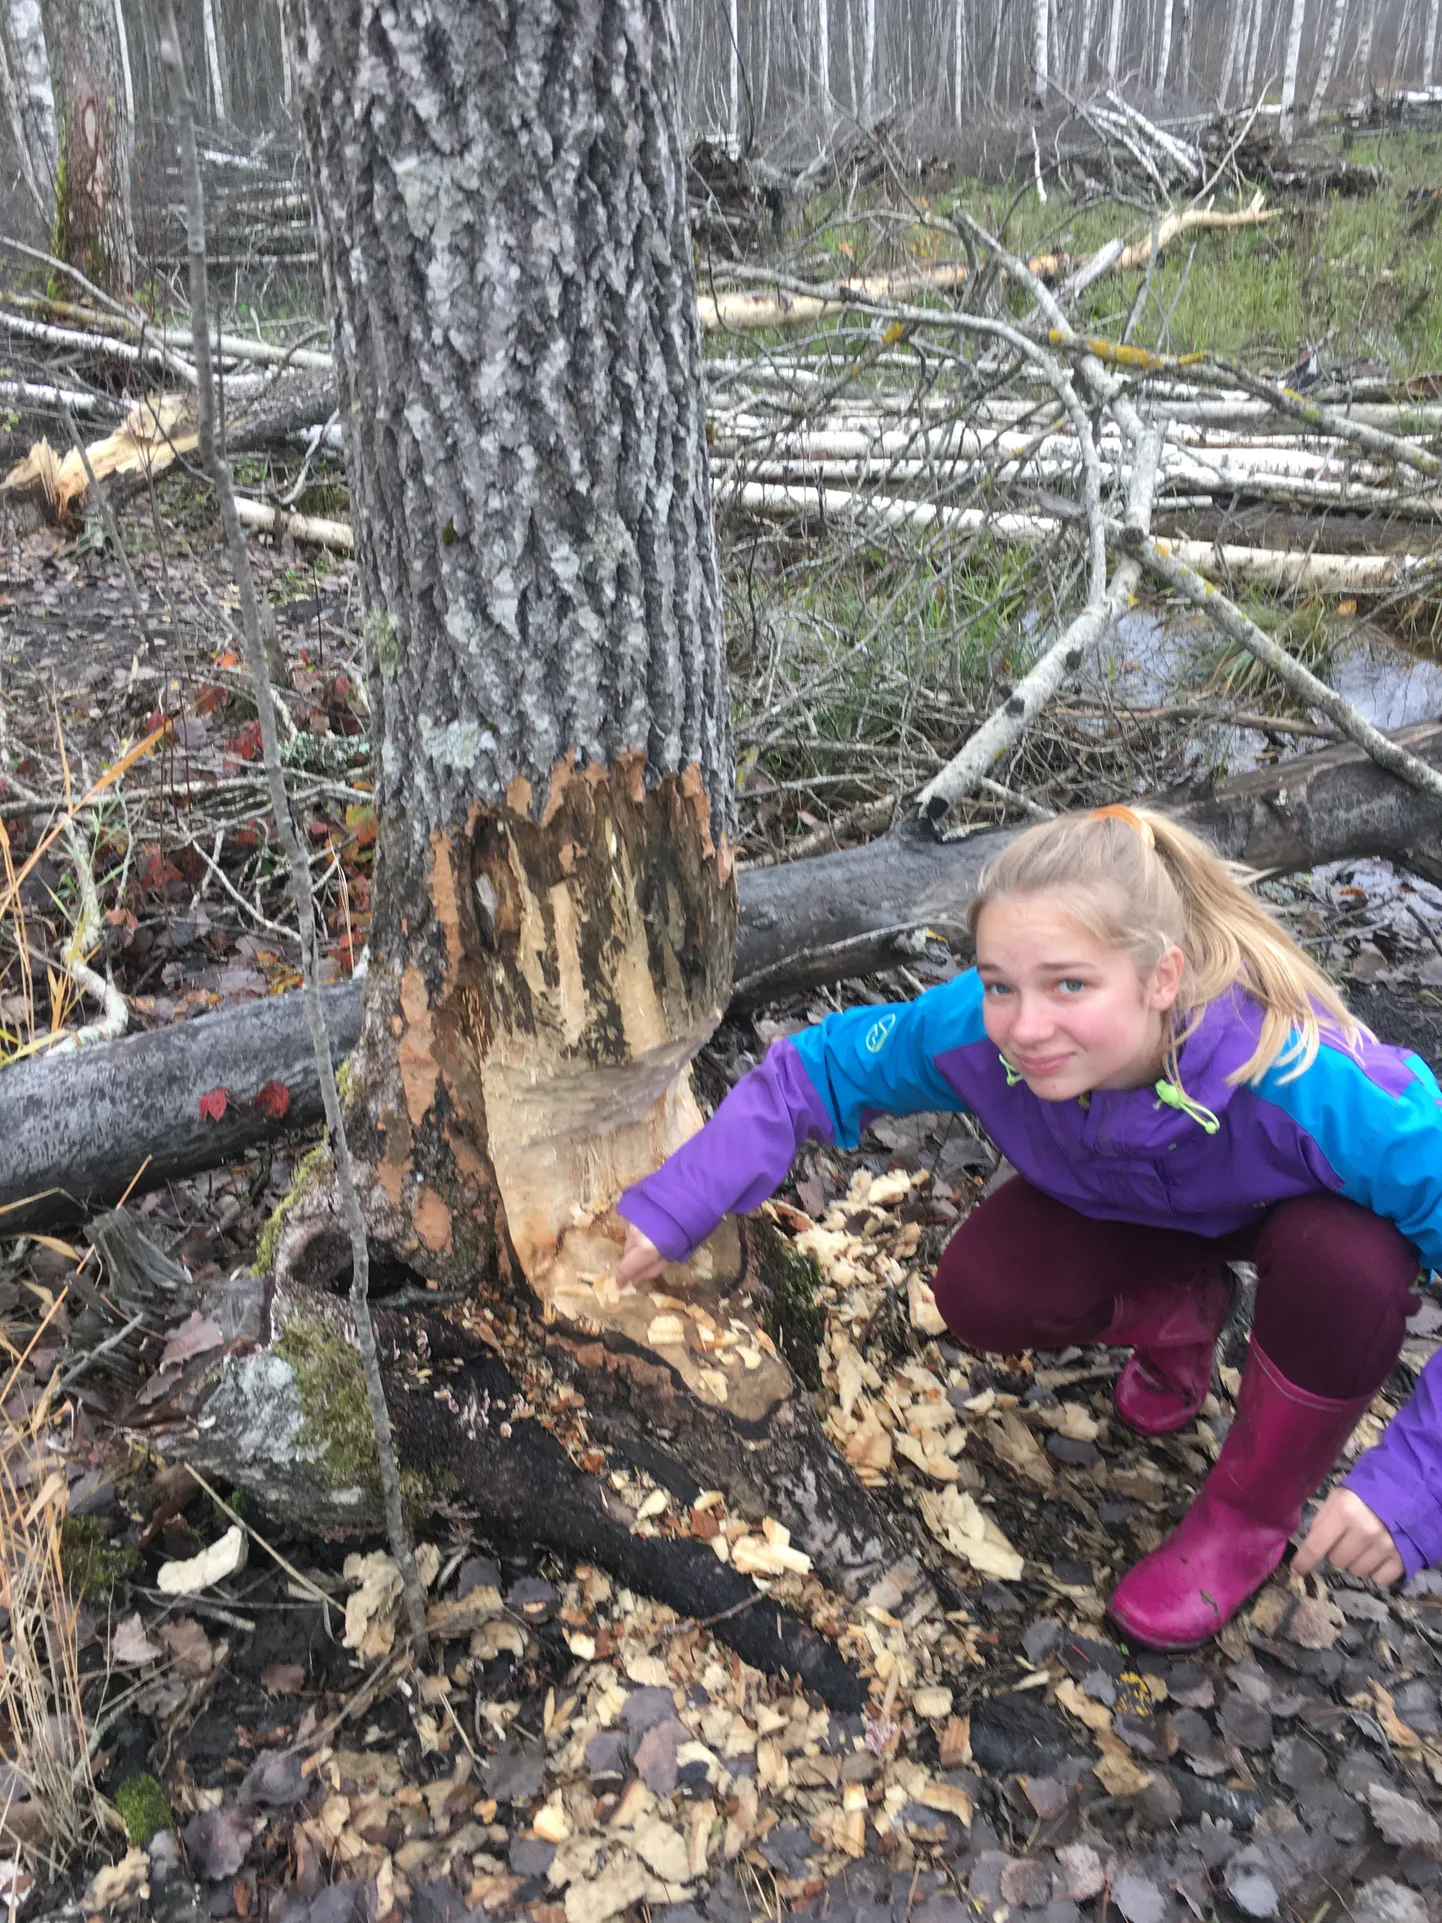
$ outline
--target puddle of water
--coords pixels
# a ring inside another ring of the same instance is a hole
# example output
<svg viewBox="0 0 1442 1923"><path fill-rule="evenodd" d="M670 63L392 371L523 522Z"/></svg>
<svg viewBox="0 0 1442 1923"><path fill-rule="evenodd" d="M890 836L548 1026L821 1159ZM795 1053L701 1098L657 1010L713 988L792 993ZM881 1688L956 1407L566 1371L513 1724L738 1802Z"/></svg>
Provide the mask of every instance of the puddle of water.
<svg viewBox="0 0 1442 1923"><path fill-rule="evenodd" d="M1356 707L1361 714L1379 728L1390 730L1442 716L1442 664L1420 657L1380 638L1368 637L1335 662L1330 684Z"/></svg>

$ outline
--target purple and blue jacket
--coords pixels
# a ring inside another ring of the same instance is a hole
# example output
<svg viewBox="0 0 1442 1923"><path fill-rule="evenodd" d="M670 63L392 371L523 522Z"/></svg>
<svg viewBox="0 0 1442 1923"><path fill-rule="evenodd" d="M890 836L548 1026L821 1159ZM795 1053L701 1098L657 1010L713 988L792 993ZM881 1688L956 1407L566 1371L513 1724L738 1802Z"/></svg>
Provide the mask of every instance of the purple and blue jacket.
<svg viewBox="0 0 1442 1923"><path fill-rule="evenodd" d="M782 1184L802 1143L810 1138L853 1149L873 1116L939 1111L973 1113L1006 1159L1041 1191L1089 1216L1219 1236L1238 1230L1282 1200L1320 1190L1339 1194L1394 1222L1428 1267L1442 1270L1442 1090L1419 1056L1368 1041L1357 1055L1324 1039L1314 1064L1289 1080L1285 1063L1251 1084L1228 1083L1256 1046L1262 1011L1238 989L1212 1003L1180 1051L1180 1084L1093 1093L1075 1102L1042 1102L1007 1066L985 1034L981 980L971 969L906 1003L848 1009L772 1046L765 1059L730 1091L706 1127L621 1198L618 1209L670 1260L684 1260L728 1212L754 1210ZM1409 1574L1442 1557L1442 1356L1440 1351L1424 1372L1413 1399L1345 1479L1390 1529Z"/></svg>

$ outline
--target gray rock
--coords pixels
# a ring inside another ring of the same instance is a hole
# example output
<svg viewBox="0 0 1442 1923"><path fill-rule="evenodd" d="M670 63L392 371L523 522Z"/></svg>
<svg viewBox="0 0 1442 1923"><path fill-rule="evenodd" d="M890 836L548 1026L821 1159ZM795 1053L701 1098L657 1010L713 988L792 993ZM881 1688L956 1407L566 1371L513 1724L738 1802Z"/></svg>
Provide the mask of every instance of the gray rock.
<svg viewBox="0 0 1442 1923"><path fill-rule="evenodd" d="M1000 1874L1000 1893L1007 1904L1020 1909L1038 1909L1049 1900L1051 1889L1051 1869L1049 1861L1034 1856L1010 1860Z"/></svg>

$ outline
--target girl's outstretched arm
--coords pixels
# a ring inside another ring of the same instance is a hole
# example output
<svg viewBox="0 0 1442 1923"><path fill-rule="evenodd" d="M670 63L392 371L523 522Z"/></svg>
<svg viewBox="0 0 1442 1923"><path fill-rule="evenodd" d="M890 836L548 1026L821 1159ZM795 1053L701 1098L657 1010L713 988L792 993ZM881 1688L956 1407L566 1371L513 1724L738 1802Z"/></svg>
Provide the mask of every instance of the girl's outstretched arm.
<svg viewBox="0 0 1442 1923"><path fill-rule="evenodd" d="M669 1157L660 1169L623 1192L617 1210L669 1261L684 1261L726 1214L756 1209L783 1182L802 1143L810 1138L852 1148L872 1115L963 1110L965 1102L936 1066L936 1056L981 1035L981 990L972 970L908 1002L850 1009L774 1044L762 1062L732 1089L705 1127Z"/></svg>
<svg viewBox="0 0 1442 1923"><path fill-rule="evenodd" d="M1410 1578L1422 1568L1442 1561L1442 1354L1440 1350L1426 1365L1412 1397L1388 1426L1380 1442L1360 1456L1341 1486L1363 1503L1390 1536L1401 1565L1396 1574Z"/></svg>

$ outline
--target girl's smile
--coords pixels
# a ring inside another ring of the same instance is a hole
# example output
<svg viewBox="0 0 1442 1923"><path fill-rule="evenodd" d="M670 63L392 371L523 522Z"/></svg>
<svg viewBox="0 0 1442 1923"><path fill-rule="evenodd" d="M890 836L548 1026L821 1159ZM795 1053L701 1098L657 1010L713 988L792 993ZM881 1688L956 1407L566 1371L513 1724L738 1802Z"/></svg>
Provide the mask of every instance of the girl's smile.
<svg viewBox="0 0 1442 1923"><path fill-rule="evenodd" d="M1125 950L1103 943L1066 909L1055 894L1017 894L987 904L976 927L978 971L985 989L984 1018L987 1036L1040 1099L1063 1102L1091 1090L1143 1087L1162 1073L1165 1046L1165 1015L1178 998L1184 964L1180 948L1168 948L1151 977L1144 981Z"/></svg>

